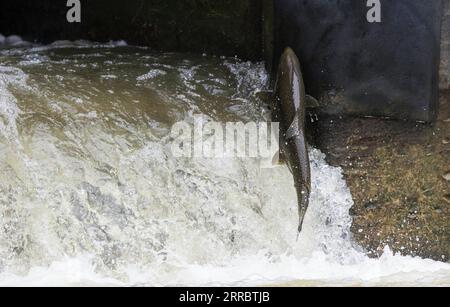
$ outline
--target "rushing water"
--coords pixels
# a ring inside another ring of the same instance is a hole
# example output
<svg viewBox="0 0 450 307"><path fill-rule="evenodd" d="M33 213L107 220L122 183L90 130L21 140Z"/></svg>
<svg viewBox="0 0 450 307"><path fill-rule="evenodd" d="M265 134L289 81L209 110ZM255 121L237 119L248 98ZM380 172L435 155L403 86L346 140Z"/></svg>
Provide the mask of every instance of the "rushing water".
<svg viewBox="0 0 450 307"><path fill-rule="evenodd" d="M18 41L13 46L0 48L0 285L265 285L282 284L305 285L450 285L450 265L429 260L392 255L388 249L381 259L369 259L351 240L349 210L353 203L340 169L327 165L323 153L311 149L312 171L312 187L311 202L302 233L297 241L297 206L292 177L286 167L262 169L257 159L240 159L173 158L170 147L170 126L178 121L192 122L195 114L204 114L208 119L222 121L261 121L269 117L258 93L266 87L267 75L262 64L252 64L235 59L183 54L156 54L145 48L130 47L121 42L98 44L86 42L59 42L46 46L34 46Z"/></svg>

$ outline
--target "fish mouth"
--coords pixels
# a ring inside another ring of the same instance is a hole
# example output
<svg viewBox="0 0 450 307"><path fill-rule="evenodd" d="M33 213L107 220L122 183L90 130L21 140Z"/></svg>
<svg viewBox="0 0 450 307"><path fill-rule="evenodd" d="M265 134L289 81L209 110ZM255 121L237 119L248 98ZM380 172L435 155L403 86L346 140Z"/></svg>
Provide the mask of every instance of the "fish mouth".
<svg viewBox="0 0 450 307"><path fill-rule="evenodd" d="M309 205L310 193L309 189L306 185L302 184L300 189L299 190L298 200L299 202L298 204L299 208L299 220L298 233L302 232L304 220Z"/></svg>

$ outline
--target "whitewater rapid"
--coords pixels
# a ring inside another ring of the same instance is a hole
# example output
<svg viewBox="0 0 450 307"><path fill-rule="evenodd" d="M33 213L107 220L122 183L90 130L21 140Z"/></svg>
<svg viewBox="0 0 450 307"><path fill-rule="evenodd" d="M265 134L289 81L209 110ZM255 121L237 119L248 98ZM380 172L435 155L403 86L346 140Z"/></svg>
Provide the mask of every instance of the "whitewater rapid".
<svg viewBox="0 0 450 307"><path fill-rule="evenodd" d="M179 159L171 155L169 131L172 124L181 120L191 122L197 113L212 120L229 121L265 120L268 114L259 92L265 89L268 79L262 63L243 62L238 59L184 54L159 54L142 47L127 46L123 41L105 44L63 41L44 46L15 42L14 46L0 47L0 286L72 286L265 285L440 285L450 285L450 264L392 254L388 247L380 259L369 259L362 248L353 243L350 228L352 221L349 213L353 200L340 169L326 164L324 153L311 148L312 186L311 201L302 232L297 241L297 203L291 174L285 166L264 169L256 159Z"/></svg>

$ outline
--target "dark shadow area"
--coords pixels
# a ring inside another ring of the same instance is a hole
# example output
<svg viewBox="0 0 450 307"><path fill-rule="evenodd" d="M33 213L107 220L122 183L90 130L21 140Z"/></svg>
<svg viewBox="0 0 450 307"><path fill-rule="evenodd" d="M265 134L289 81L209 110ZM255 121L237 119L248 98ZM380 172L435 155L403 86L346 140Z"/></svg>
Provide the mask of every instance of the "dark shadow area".
<svg viewBox="0 0 450 307"><path fill-rule="evenodd" d="M104 0L82 1L82 23L69 23L66 18L68 7L66 7L67 0L2 0L0 6L0 32L4 35L18 34L30 41L46 43L64 39L70 40L83 39L95 41L104 41L124 39L130 44L151 46L154 50L205 53L229 56L238 56L244 59L258 60L262 59L262 34L261 15L262 5L260 0L222 0L218 1L200 0L181 1L175 0Z"/></svg>
<svg viewBox="0 0 450 307"><path fill-rule="evenodd" d="M440 48L442 5L441 1L405 0L382 1L380 22L369 23L367 16L369 9L366 1L343 0L339 1L318 0L314 1L292 0L275 0L275 61L286 46L292 47L299 57L302 64L307 92L317 98L326 106L329 113L381 116L387 116L399 119L409 119L425 121L435 121L438 101L438 77L440 58Z"/></svg>

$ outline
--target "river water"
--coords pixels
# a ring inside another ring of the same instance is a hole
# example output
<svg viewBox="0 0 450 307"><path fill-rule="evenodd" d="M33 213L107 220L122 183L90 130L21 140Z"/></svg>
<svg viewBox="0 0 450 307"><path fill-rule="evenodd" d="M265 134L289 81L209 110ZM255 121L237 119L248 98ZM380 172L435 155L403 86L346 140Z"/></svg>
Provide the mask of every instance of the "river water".
<svg viewBox="0 0 450 307"><path fill-rule="evenodd" d="M178 121L193 122L197 114L203 114L208 121L265 121L269 117L260 92L266 89L268 78L262 63L253 64L232 58L170 53L154 53L145 48L128 46L123 42L97 44L83 41L71 42L62 41L44 46L19 42L12 47L0 46L0 285L86 285L129 286L200 285L416 285L450 285L450 265L429 260L393 255L388 248L380 259L368 259L361 248L352 242L349 211L353 201L340 169L326 165L324 153L311 148L312 178L311 203L301 235L297 240L297 207L292 177L287 167L262 168L256 158L175 158L171 151L170 127Z"/></svg>

